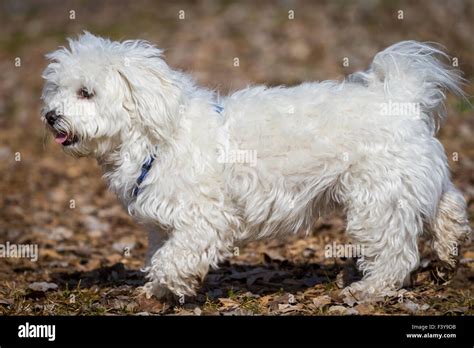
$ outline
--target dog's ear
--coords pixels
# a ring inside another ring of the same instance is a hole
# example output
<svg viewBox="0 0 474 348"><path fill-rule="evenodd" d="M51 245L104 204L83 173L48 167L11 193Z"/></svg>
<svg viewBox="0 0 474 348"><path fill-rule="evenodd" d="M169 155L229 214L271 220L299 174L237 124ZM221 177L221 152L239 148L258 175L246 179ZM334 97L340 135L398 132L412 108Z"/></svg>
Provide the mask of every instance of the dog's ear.
<svg viewBox="0 0 474 348"><path fill-rule="evenodd" d="M145 134L159 141L171 141L179 123L179 111L183 93L179 81L179 73L174 71L166 64L161 55L162 51L145 41L126 41L121 44L125 52L123 61L117 68L119 76L123 79L126 90L126 98L123 106L130 114L133 122Z"/></svg>

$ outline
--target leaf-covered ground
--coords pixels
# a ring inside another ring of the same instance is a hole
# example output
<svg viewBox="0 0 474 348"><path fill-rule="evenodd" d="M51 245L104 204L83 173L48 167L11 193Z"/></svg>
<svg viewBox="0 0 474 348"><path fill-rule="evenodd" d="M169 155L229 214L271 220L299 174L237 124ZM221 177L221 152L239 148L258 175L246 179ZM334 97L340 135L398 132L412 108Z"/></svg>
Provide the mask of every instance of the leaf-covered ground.
<svg viewBox="0 0 474 348"><path fill-rule="evenodd" d="M47 65L42 55L65 43L65 38L87 30L116 39L133 38L148 39L167 49L166 56L170 65L191 71L200 84L226 92L252 83L291 84L306 80L336 79L368 65L373 55L382 48L403 39L441 42L455 56L470 82L474 73L473 32L473 5L470 1L368 2L323 1L279 2L164 2L132 1L128 2L24 1L2 1L0 15L3 30L0 39L0 213L0 243L39 244L39 258L36 263L26 259L0 258L0 313L7 315L34 314L106 315L119 314L237 315L242 314L289 315L392 314L472 314L474 248L469 243L460 248L460 265L451 278L440 270L426 243L419 242L423 255L420 269L413 277L414 285L375 303L353 303L339 297L340 287L360 277L352 259L324 258L324 246L333 242L346 244L343 216L335 214L318 222L309 236L250 244L218 269L210 272L196 298L185 298L183 303L163 303L140 296L137 288L145 282L141 268L146 248L146 235L131 220L112 194L107 192L97 165L90 159L75 160L63 154L47 135L39 119L42 69ZM468 103L450 96L448 103L449 119L440 132L440 138L446 149L455 182L468 200L470 217L474 212L474 164L473 109ZM343 57L349 57L349 67L342 67ZM474 88L469 84L464 90L472 96ZM234 57L239 57L240 67L233 67ZM185 11L185 20L177 18L181 10ZM397 19L399 9L403 11L404 20ZM292 9L295 19L287 19ZM20 66L14 65L20 57Z"/></svg>

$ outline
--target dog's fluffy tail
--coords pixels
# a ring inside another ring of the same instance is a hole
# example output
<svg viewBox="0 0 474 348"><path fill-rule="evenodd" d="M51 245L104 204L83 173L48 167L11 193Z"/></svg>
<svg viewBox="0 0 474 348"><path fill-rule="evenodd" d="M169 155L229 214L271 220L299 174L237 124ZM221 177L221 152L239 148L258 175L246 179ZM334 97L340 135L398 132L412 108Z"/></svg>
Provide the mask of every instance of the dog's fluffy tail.
<svg viewBox="0 0 474 348"><path fill-rule="evenodd" d="M387 48L376 55L369 70L354 77L362 78L367 85L376 88L383 88L388 98L398 102L417 103L422 111L432 119L442 121L445 116L444 101L446 97L445 92L450 91L460 96L466 97L460 86L466 81L461 77L461 72L449 65L450 59L446 53L432 44L409 41L403 41Z"/></svg>

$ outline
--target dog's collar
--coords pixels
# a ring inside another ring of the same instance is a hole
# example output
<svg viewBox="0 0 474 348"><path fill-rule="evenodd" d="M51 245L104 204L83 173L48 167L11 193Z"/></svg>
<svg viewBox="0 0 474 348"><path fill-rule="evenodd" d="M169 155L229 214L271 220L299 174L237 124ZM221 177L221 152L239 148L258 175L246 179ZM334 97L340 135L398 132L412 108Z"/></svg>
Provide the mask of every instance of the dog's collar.
<svg viewBox="0 0 474 348"><path fill-rule="evenodd" d="M137 179L132 192L132 195L135 199L140 192L140 186L143 181L146 177L151 168L152 165L155 159L153 155L143 163L141 168L141 172L138 178Z"/></svg>

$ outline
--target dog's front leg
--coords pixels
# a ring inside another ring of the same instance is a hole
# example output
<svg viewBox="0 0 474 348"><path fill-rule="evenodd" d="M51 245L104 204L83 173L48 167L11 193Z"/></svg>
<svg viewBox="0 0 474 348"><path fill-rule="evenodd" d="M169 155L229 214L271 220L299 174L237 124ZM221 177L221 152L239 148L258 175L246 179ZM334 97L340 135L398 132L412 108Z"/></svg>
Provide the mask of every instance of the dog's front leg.
<svg viewBox="0 0 474 348"><path fill-rule="evenodd" d="M205 218L199 218L192 224L187 224L174 229L161 248L157 250L151 258L150 266L146 268L148 283L143 287L148 298L153 295L159 298L175 295L179 297L195 295L198 285L204 278L211 267L215 268L219 262L229 255L232 244L232 234L227 230L213 228Z"/></svg>
<svg viewBox="0 0 474 348"><path fill-rule="evenodd" d="M155 254L159 248L161 248L164 244L169 235L168 235L167 231L155 226L150 226L152 227L147 228L148 234L148 245L145 262L145 267L150 267L152 258Z"/></svg>

